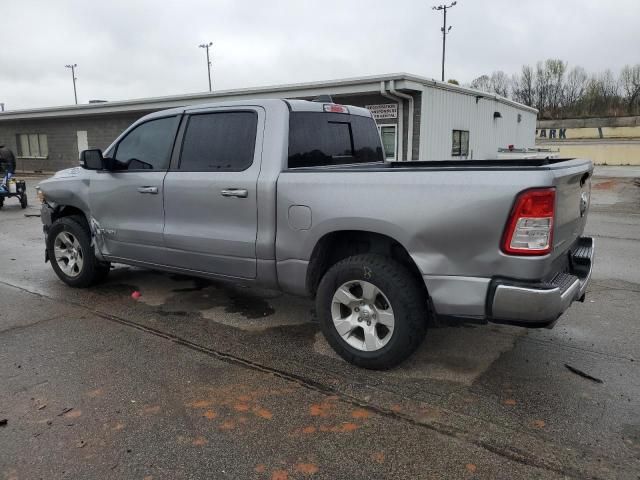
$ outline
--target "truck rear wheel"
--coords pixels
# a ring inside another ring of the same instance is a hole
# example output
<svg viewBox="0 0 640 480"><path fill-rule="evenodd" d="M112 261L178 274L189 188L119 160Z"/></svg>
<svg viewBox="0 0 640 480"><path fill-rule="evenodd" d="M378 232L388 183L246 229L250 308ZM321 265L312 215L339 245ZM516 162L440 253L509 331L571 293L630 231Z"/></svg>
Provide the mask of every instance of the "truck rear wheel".
<svg viewBox="0 0 640 480"><path fill-rule="evenodd" d="M89 229L84 219L77 216L70 216L57 219L49 229L47 236L47 252L54 271L63 282L72 287L83 288L103 280L109 272L109 264L100 262L95 257Z"/></svg>
<svg viewBox="0 0 640 480"><path fill-rule="evenodd" d="M342 358L355 365L371 369L387 369L397 365L410 356L418 347L424 339L429 311L424 289L405 267L390 258L373 254L365 254L346 258L331 267L321 280L316 297L316 307L322 331L329 344Z"/></svg>

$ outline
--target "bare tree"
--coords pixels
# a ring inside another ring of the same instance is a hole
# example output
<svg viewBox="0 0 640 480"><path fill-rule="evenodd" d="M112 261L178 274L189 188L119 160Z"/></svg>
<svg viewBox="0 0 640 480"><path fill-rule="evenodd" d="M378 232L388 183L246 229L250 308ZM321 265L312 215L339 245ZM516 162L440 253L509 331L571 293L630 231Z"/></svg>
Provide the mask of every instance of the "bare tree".
<svg viewBox="0 0 640 480"><path fill-rule="evenodd" d="M622 70L620 76L620 83L625 96L624 98L627 108L627 113L632 114L635 112L640 103L640 63L633 66L626 65Z"/></svg>
<svg viewBox="0 0 640 480"><path fill-rule="evenodd" d="M548 90L547 95L548 111L551 116L557 116L560 107L562 106L564 98L564 77L566 70L567 64L559 59L547 59L544 65L545 73L548 82L546 85Z"/></svg>
<svg viewBox="0 0 640 480"><path fill-rule="evenodd" d="M563 106L565 111L569 111L574 113L578 113L579 104L584 95L588 79L588 76L585 70L581 67L577 66L572 68L568 74L564 89L564 99Z"/></svg>
<svg viewBox="0 0 640 480"><path fill-rule="evenodd" d="M489 91L495 93L504 97L508 97L510 90L510 80L506 74L502 71L496 71L491 74L489 85Z"/></svg>
<svg viewBox="0 0 640 480"><path fill-rule="evenodd" d="M514 75L512 81L512 94L514 99L519 102L529 106L534 106L534 89L535 75L533 69L527 65L523 65L521 76Z"/></svg>
<svg viewBox="0 0 640 480"><path fill-rule="evenodd" d="M632 114L640 114L640 64L624 67L618 78L609 70L590 75L581 67L577 66L568 71L566 62L560 59L549 59L538 62L535 66L523 65L520 74L514 74L510 79L503 71L495 71L490 75L482 75L473 80L470 86L476 89L508 96L519 102L538 109L540 118L553 118L571 116L594 116Z"/></svg>
<svg viewBox="0 0 640 480"><path fill-rule="evenodd" d="M486 92L490 92L490 77L487 75L482 75L474 79L471 83L471 88L472 88Z"/></svg>

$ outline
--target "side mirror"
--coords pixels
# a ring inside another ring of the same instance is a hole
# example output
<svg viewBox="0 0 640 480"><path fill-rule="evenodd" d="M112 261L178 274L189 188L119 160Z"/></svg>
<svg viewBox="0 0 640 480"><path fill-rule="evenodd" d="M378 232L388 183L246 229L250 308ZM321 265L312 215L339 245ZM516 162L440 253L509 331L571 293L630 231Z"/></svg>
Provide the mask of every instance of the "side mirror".
<svg viewBox="0 0 640 480"><path fill-rule="evenodd" d="M104 160L101 149L89 149L81 152L80 157L80 162L82 166L86 169L91 170L103 170L105 165L104 164Z"/></svg>

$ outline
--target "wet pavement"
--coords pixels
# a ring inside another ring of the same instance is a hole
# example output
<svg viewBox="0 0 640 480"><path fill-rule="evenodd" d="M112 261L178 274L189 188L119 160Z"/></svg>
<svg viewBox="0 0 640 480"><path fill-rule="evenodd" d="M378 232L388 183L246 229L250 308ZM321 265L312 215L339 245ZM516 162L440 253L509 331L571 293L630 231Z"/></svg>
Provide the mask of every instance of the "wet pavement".
<svg viewBox="0 0 640 480"><path fill-rule="evenodd" d="M593 281L584 304L574 304L553 330L529 330L497 325L433 325L423 346L408 362L389 372L372 372L353 367L336 357L319 333L311 301L280 294L122 266L113 269L107 283L86 291L64 287L44 261L41 227L36 208L24 210L10 200L0 212L0 418L8 421L0 430L0 479L58 478L355 478L640 478L640 272L640 191L633 177L603 177L595 180L588 232L596 237L597 257ZM143 295L136 301L130 297L135 289Z"/></svg>

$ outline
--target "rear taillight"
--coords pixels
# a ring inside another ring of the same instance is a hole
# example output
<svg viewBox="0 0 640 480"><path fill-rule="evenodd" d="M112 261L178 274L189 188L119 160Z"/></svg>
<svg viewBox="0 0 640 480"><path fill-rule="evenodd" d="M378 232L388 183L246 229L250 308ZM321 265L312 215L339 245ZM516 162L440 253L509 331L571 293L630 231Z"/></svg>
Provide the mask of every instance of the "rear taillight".
<svg viewBox="0 0 640 480"><path fill-rule="evenodd" d="M513 255L543 255L549 253L552 249L554 216L555 212L555 188L546 188L544 189L533 189L525 191L519 194L510 215L503 237L502 249L505 253Z"/></svg>

